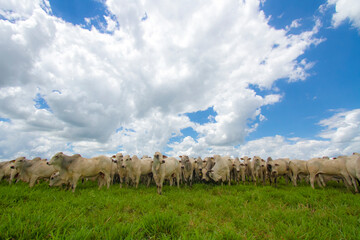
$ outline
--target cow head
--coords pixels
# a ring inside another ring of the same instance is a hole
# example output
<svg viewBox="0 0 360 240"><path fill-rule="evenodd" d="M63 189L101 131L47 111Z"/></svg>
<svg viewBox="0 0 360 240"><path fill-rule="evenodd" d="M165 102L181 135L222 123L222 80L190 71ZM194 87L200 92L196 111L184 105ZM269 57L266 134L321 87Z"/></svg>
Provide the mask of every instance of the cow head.
<svg viewBox="0 0 360 240"><path fill-rule="evenodd" d="M63 179L63 175L62 177L59 172L55 172L57 173L52 174L50 178L49 185L50 187L55 186L61 186L62 184L66 184L68 182L64 177Z"/></svg>
<svg viewBox="0 0 360 240"><path fill-rule="evenodd" d="M184 155L186 156L181 156L181 161L180 159L181 167L182 169L186 169L184 168L190 164L190 160L188 156Z"/></svg>
<svg viewBox="0 0 360 240"><path fill-rule="evenodd" d="M64 157L64 156L63 152L59 152L57 153L51 158L49 162L46 163L49 165L56 165L60 166L62 161Z"/></svg>
<svg viewBox="0 0 360 240"><path fill-rule="evenodd" d="M278 169L280 166L280 164L276 163L271 163L273 164L268 164L267 167L269 173L270 171L270 174L274 176L278 174Z"/></svg>
<svg viewBox="0 0 360 240"><path fill-rule="evenodd" d="M131 164L132 159L131 159L130 155L126 155L125 157L124 155L123 161L121 166L122 168L126 168L130 166Z"/></svg>
<svg viewBox="0 0 360 240"><path fill-rule="evenodd" d="M215 172L214 171L213 169L207 172L207 177L208 175L209 179L215 182L217 182L222 179L220 175Z"/></svg>
<svg viewBox="0 0 360 240"><path fill-rule="evenodd" d="M22 167L25 162L27 161L25 157L20 157L16 158L13 166L18 169Z"/></svg>
<svg viewBox="0 0 360 240"><path fill-rule="evenodd" d="M161 152L157 152L154 154L154 158L158 159L162 159L163 158L163 154L162 156Z"/></svg>

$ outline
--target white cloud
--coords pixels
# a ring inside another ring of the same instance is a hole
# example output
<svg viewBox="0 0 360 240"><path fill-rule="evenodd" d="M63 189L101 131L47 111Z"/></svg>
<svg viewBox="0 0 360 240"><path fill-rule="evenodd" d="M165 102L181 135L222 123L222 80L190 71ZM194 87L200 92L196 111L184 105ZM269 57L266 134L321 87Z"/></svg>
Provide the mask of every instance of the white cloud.
<svg viewBox="0 0 360 240"><path fill-rule="evenodd" d="M356 109L350 111L338 113L331 117L320 121L319 124L325 128L319 135L322 139L317 140L313 139L304 139L297 137L288 138L278 135L269 137L265 137L255 140L249 141L236 148L231 146L209 148L209 145L204 143L203 139L197 142L190 137L185 138L182 142L175 143L171 145L174 149L171 153L175 155L176 153L187 154L193 156L207 156L219 152L234 156L260 156L265 159L270 156L274 158L288 157L292 159L298 159L307 160L313 157L320 157L324 156L335 157L341 155L350 155L354 152L358 152L360 148L360 109Z"/></svg>
<svg viewBox="0 0 360 240"><path fill-rule="evenodd" d="M0 0L0 15L4 16L6 19L15 20L28 18L32 15L35 10L41 9L47 13L51 13L51 11L50 4L48 0L23 0L20 2L17 0Z"/></svg>
<svg viewBox="0 0 360 240"><path fill-rule="evenodd" d="M196 149L200 154L210 149L218 153L236 151L235 146L243 143L247 134L256 129L255 119L266 119L260 112L263 107L281 101L281 94L271 94L262 97L249 88L249 83L271 91L275 81L282 78L288 78L292 81L304 80L307 76L307 70L313 65L300 57L312 45L320 44L320 40L314 37L319 27L318 21L312 30L290 35L285 29L278 30L270 26L265 15L259 8L260 1L157 1L149 3L142 1L115 1L109 0L105 2L111 16L106 17L109 34L103 33L94 28L88 30L51 16L48 1L26 1L22 4L0 2L1 13L5 19L0 21L0 58L1 81L0 86L0 117L12 119L10 123L1 122L1 137L0 158L11 158L22 154L49 157L57 151L73 151L88 156L101 152L113 152L120 149L131 154L139 152L148 154L165 148L170 138L179 135L182 128L191 127L200 134ZM218 113L212 122L202 125L192 123L184 114L206 109L212 107ZM50 107L50 111L35 108L34 100L38 94L42 95ZM145 12L149 18L141 22ZM186 138L187 144L192 144L191 139ZM121 128L134 131L117 130Z"/></svg>
<svg viewBox="0 0 360 240"><path fill-rule="evenodd" d="M360 109L356 109L351 111L345 112L341 112L336 114L331 118L320 121L320 125L327 128L323 132L319 134L320 137L328 139L335 143L347 143L353 141L360 141Z"/></svg>
<svg viewBox="0 0 360 240"><path fill-rule="evenodd" d="M351 22L352 26L360 30L360 1L356 0L328 0L328 4L331 5L335 5L335 8L336 12L333 16L332 21L332 23L334 27L338 27L340 24L346 20L348 20Z"/></svg>

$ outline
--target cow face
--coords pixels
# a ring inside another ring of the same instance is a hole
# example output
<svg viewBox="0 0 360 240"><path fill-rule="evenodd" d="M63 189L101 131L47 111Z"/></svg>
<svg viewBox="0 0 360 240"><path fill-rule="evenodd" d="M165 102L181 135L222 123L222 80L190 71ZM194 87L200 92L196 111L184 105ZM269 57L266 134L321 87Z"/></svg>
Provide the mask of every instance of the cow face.
<svg viewBox="0 0 360 240"><path fill-rule="evenodd" d="M280 165L277 163L273 164L270 164L271 168L271 175L276 176L278 174ZM269 171L269 168L268 169Z"/></svg>
<svg viewBox="0 0 360 240"><path fill-rule="evenodd" d="M62 186L60 185L65 184L68 182L60 176L59 172L57 172L53 174L50 178L49 185L50 187L55 186Z"/></svg>
<svg viewBox="0 0 360 240"><path fill-rule="evenodd" d="M208 173L208 177L214 181L217 182L222 179L221 176L212 170L211 169Z"/></svg>
<svg viewBox="0 0 360 240"><path fill-rule="evenodd" d="M50 165L56 165L60 166L63 159L63 157L64 157L62 152L58 152L60 153L56 153L50 160L47 164Z"/></svg>
<svg viewBox="0 0 360 240"><path fill-rule="evenodd" d="M131 164L132 159L131 158L129 155L125 155L127 156L124 156L122 164L122 168L126 168L130 166Z"/></svg>
<svg viewBox="0 0 360 240"><path fill-rule="evenodd" d="M185 169L185 165L186 166L190 164L190 160L188 156L181 156L181 160L180 161L182 170L183 169Z"/></svg>
<svg viewBox="0 0 360 240"><path fill-rule="evenodd" d="M159 158L163 158L163 155L159 152L157 152L154 154L154 158L161 159Z"/></svg>
<svg viewBox="0 0 360 240"><path fill-rule="evenodd" d="M24 157L20 157L16 159L13 166L14 166L14 168L18 169L22 167L26 160L26 158Z"/></svg>

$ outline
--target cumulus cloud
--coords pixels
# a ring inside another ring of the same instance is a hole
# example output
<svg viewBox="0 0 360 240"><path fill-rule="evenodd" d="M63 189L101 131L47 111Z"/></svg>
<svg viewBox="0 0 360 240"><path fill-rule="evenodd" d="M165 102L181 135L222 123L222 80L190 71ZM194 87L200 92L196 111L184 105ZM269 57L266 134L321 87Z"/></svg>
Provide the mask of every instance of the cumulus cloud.
<svg viewBox="0 0 360 240"><path fill-rule="evenodd" d="M217 151L221 153L231 151L244 142L246 135L258 127L254 120L267 118L260 113L263 107L281 101L281 94L274 92L262 97L248 86L253 85L271 92L275 81L284 78L294 81L304 80L307 76L307 70L313 65L301 57L308 48L322 42L314 36L318 32L319 22L314 23L314 29L291 35L286 29L276 29L270 26L264 12L259 9L260 1L157 1L149 3L142 1L104 1L110 16L105 17L107 24L105 33L93 27L89 30L62 20L52 15L48 1L27 1L17 4L13 1L1 1L0 40L0 69L2 75L0 82L0 118L10 118L11 122L0 122L1 141L0 158L5 159L20 155L49 157L57 151L78 152L86 156L122 150L131 154L140 153L150 154L159 150L163 151L169 146L175 154L176 146L168 142L172 137L181 135L181 129L191 127L199 134L199 139L184 138L185 147L195 141L199 153ZM217 114L211 122L202 125L191 122L185 114L202 110L212 107ZM34 100L40 95L49 108L41 110Z"/></svg>
<svg viewBox="0 0 360 240"><path fill-rule="evenodd" d="M340 24L346 20L349 20L353 27L357 28L360 32L360 2L357 0L328 0L328 5L335 5L335 9L336 11L332 19L332 23L334 27L338 27Z"/></svg>
<svg viewBox="0 0 360 240"><path fill-rule="evenodd" d="M354 152L359 151L360 147L360 108L355 110L340 112L329 118L321 120L319 123L324 129L319 135L320 139L304 139L296 137L288 138L279 135L261 138L256 140L249 141L237 147L230 146L216 147L208 149L208 145L204 143L203 139L196 141L190 137L186 137L183 141L171 144L174 150L172 154L180 153L181 154L187 154L193 156L205 156L219 152L236 157L237 156L259 156L265 159L270 156L276 158L288 157L292 159L298 159L307 160L314 157L320 157L324 156L335 157L341 155L350 155Z"/></svg>

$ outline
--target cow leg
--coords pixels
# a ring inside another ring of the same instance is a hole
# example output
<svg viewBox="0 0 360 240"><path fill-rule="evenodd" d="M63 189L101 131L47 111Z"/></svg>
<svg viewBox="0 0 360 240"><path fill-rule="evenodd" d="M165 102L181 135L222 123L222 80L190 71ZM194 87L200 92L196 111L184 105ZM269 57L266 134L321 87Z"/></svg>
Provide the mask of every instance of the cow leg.
<svg viewBox="0 0 360 240"><path fill-rule="evenodd" d="M180 188L180 174L177 174L176 177L177 183L177 187Z"/></svg>
<svg viewBox="0 0 360 240"><path fill-rule="evenodd" d="M120 178L120 188L122 188L123 180L124 179Z"/></svg>
<svg viewBox="0 0 360 240"><path fill-rule="evenodd" d="M139 184L140 178L140 176L136 176L135 181L135 186L137 189Z"/></svg>
<svg viewBox="0 0 360 240"><path fill-rule="evenodd" d="M148 180L147 181L147 187L149 187L151 182L151 176L147 176Z"/></svg>
<svg viewBox="0 0 360 240"><path fill-rule="evenodd" d="M284 177L286 185L288 185L289 179L287 175L284 175Z"/></svg>
<svg viewBox="0 0 360 240"><path fill-rule="evenodd" d="M311 173L310 174L310 184L313 189L315 189L314 184L315 180L315 176L316 178L315 174Z"/></svg>
<svg viewBox="0 0 360 240"><path fill-rule="evenodd" d="M72 192L76 192L75 191L77 185L78 179L79 181L80 175L78 174L74 174L72 180Z"/></svg>
<svg viewBox="0 0 360 240"><path fill-rule="evenodd" d="M173 180L172 176L170 176L169 181L169 185L172 186L173 184Z"/></svg>
<svg viewBox="0 0 360 240"><path fill-rule="evenodd" d="M356 181L354 177L350 176L351 178L352 183L355 189L355 193L359 193L357 186L357 185Z"/></svg>
<svg viewBox="0 0 360 240"><path fill-rule="evenodd" d="M271 186L272 184L272 177L269 173L269 182Z"/></svg>
<svg viewBox="0 0 360 240"><path fill-rule="evenodd" d="M29 187L32 188L35 184L38 178L37 176L32 176L30 179L29 183Z"/></svg>
<svg viewBox="0 0 360 240"><path fill-rule="evenodd" d="M111 178L110 174L105 174L106 183L107 185L107 189L109 189L109 186L110 188L112 178Z"/></svg>
<svg viewBox="0 0 360 240"><path fill-rule="evenodd" d="M348 183L346 184L345 184L347 188L347 189L351 190L352 182L350 177L347 173L343 173L345 174L342 174L345 179L344 183Z"/></svg>
<svg viewBox="0 0 360 240"><path fill-rule="evenodd" d="M266 185L266 173L262 172L263 185Z"/></svg>
<svg viewBox="0 0 360 240"><path fill-rule="evenodd" d="M228 182L229 187L231 184L231 172L229 172L227 176L228 176L228 180L227 178Z"/></svg>
<svg viewBox="0 0 360 240"><path fill-rule="evenodd" d="M319 173L316 177L319 187L326 187L326 184L322 175L320 174Z"/></svg>
<svg viewBox="0 0 360 240"><path fill-rule="evenodd" d="M190 176L190 184L189 182L190 186L191 188L192 186L192 184L194 177L193 171Z"/></svg>
<svg viewBox="0 0 360 240"><path fill-rule="evenodd" d="M159 188L159 194L161 195L162 194L162 190L164 179L162 178L160 179Z"/></svg>
<svg viewBox="0 0 360 240"><path fill-rule="evenodd" d="M293 185L294 186L296 187L297 185L297 181L298 175L297 171L293 172L292 171L291 178Z"/></svg>

